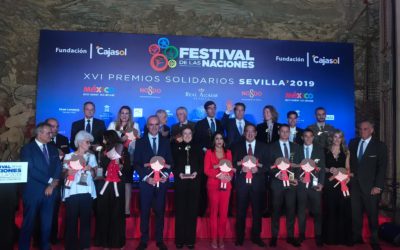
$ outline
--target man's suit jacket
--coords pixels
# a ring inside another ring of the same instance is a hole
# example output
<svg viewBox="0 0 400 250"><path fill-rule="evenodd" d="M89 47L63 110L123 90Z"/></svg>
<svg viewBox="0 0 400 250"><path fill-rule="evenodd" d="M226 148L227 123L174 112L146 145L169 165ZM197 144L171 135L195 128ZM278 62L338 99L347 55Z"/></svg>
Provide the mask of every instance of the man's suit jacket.
<svg viewBox="0 0 400 250"><path fill-rule="evenodd" d="M376 139L372 138L365 149L361 161L358 161L358 146L361 138L357 138L351 140L349 144L350 156L350 165L351 171L354 175L351 182L353 186L357 180L364 194L370 194L372 187L384 188L384 181L386 172L387 164L387 149L386 145L382 142Z"/></svg>
<svg viewBox="0 0 400 250"><path fill-rule="evenodd" d="M232 147L234 144L242 140L244 138L243 137L240 133L238 128L236 124L236 119L234 118L229 118L229 114L224 113L221 123L226 133L226 143L228 148ZM243 129L243 133L244 133L244 129L247 124L249 124L249 122L248 121L244 119Z"/></svg>
<svg viewBox="0 0 400 250"><path fill-rule="evenodd" d="M213 134L209 125L207 118L204 118L196 123L195 130L195 134L194 139L197 144L201 147L201 149L205 148L210 149L212 146L212 140ZM224 133L223 132L223 130L222 125L220 121L214 118L216 125L216 132Z"/></svg>
<svg viewBox="0 0 400 250"><path fill-rule="evenodd" d="M276 159L280 157L284 157L280 146L279 140L275 142L272 142L274 143L268 145L269 149L268 151L269 153L269 167L274 166L275 164ZM279 169L275 168L269 170L271 181L271 188L274 189L283 189L284 187L282 181L275 177L275 176L279 171ZM299 164L299 146L296 144L289 142L290 152L290 160L292 163ZM292 172L297 173L295 172L299 171L293 168L288 169Z"/></svg>
<svg viewBox="0 0 400 250"><path fill-rule="evenodd" d="M37 198L45 195L45 190L49 184L50 177L51 178L60 180L61 175L62 165L59 156L58 151L56 147L49 143L47 144L47 148L49 156L49 165L47 162L44 155L42 150L37 144L35 140L26 145L21 149L20 158L22 162L28 162L28 175L27 182L24 186L23 193L23 198L26 199Z"/></svg>
<svg viewBox="0 0 400 250"><path fill-rule="evenodd" d="M267 122L264 122L257 125L257 137L256 139L265 143L269 144L279 140L279 136L278 132L280 125L281 124L275 123L277 122L273 123L272 139L269 142L268 133L265 131L268 129L268 125Z"/></svg>
<svg viewBox="0 0 400 250"><path fill-rule="evenodd" d="M334 133L335 129L334 127L326 123L322 132L316 123L309 126L308 125L308 129L312 130L314 134L314 139L313 144L317 144L321 146L324 149L328 147L328 139L331 134Z"/></svg>
<svg viewBox="0 0 400 250"><path fill-rule="evenodd" d="M98 144L102 143L103 139L103 134L106 129L106 127L104 121L99 119L93 118L92 131L91 135L92 134L94 138L93 144ZM71 148L75 150L76 150L76 148L74 144L75 137L78 132L82 130L85 130L86 123L86 119L82 119L74 122L73 123L71 127L71 135L70 140Z"/></svg>
<svg viewBox="0 0 400 250"><path fill-rule="evenodd" d="M313 150L312 150L310 158L315 161L318 159L316 163L317 167L321 170L317 171L313 171L313 173L318 179L318 183L324 185L325 177L326 169L325 171L326 166L325 161L325 153L323 149L320 146L313 144ZM302 145L299 148L299 152L298 157L299 157L296 161L296 162L300 162L304 159L305 159L304 147L306 146ZM304 171L300 169L297 171L297 179L299 179L299 175ZM306 186L303 182L299 181L299 186L304 187ZM311 175L311 182L313 177Z"/></svg>
<svg viewBox="0 0 400 250"><path fill-rule="evenodd" d="M232 146L232 155L233 159L232 164L237 169L236 174L236 188L239 189L249 186L255 191L261 191L265 190L266 174L269 168L268 155L268 148L266 144L260 141L256 141L255 149L253 149L254 155L262 165L262 167L259 167L257 173L253 174L252 185L246 184L246 173L242 172L242 166L238 166L237 163L243 159L247 154L247 146L246 139L237 143Z"/></svg>
<svg viewBox="0 0 400 250"><path fill-rule="evenodd" d="M177 137L180 132L181 127L179 122L177 123L173 125L172 124L171 131L171 140L173 140ZM188 121L186 125L187 126L191 128L192 130L193 136L195 131L194 132L195 124L197 124L191 121Z"/></svg>
<svg viewBox="0 0 400 250"><path fill-rule="evenodd" d="M298 127L296 127L296 134L294 135L293 142L296 144L301 145L303 144L303 140L302 138L304 130Z"/></svg>
<svg viewBox="0 0 400 250"><path fill-rule="evenodd" d="M68 138L60 134L57 134L55 143L52 142L52 141L49 143L55 146L59 149L65 154L71 153L70 152L70 146Z"/></svg>
<svg viewBox="0 0 400 250"><path fill-rule="evenodd" d="M151 168L144 165L150 163L150 159L155 156L153 152L152 147L149 140L148 135L145 135L136 142L134 157L133 163L136 170L138 172L140 181L143 181L143 178L151 173ZM172 162L172 157L169 139L162 137L160 133L158 137L159 139L158 150L156 155L163 157L168 165L172 166L173 160ZM171 171L171 169L163 169L162 171L169 174ZM164 185L161 182L160 185Z"/></svg>

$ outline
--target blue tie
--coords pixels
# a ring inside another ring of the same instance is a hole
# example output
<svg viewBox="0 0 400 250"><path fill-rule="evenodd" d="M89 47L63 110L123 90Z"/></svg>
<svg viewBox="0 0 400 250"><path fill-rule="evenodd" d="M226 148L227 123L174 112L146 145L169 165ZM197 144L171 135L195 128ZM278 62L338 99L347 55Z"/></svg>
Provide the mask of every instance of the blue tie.
<svg viewBox="0 0 400 250"><path fill-rule="evenodd" d="M86 132L91 133L91 131L90 120L87 120L86 129L85 127Z"/></svg>
<svg viewBox="0 0 400 250"><path fill-rule="evenodd" d="M239 131L240 135L243 135L243 130L242 123L243 122L239 121Z"/></svg>
<svg viewBox="0 0 400 250"><path fill-rule="evenodd" d="M47 149L45 144L43 144L43 148L42 151L45 157L47 164L49 164L49 157Z"/></svg>
<svg viewBox="0 0 400 250"><path fill-rule="evenodd" d="M154 137L152 138L153 140L152 147L154 155L157 155L157 148L156 139L158 138Z"/></svg>
<svg viewBox="0 0 400 250"><path fill-rule="evenodd" d="M283 143L284 149L284 157L288 159L289 159L289 154L288 149L286 143Z"/></svg>
<svg viewBox="0 0 400 250"><path fill-rule="evenodd" d="M211 128L212 134L214 134L216 130L216 128L214 120L215 119L211 119Z"/></svg>
<svg viewBox="0 0 400 250"><path fill-rule="evenodd" d="M309 153L309 147L307 146L305 147L306 157L305 155L306 159L309 159L310 158Z"/></svg>
<svg viewBox="0 0 400 250"><path fill-rule="evenodd" d="M361 143L358 154L358 159L360 162L364 153L364 142L366 141L362 140Z"/></svg>

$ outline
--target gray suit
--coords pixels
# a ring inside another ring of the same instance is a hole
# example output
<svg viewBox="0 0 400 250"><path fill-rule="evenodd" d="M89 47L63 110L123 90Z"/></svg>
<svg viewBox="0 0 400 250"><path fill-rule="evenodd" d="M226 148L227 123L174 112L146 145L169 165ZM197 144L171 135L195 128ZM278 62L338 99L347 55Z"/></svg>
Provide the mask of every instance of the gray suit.
<svg viewBox="0 0 400 250"><path fill-rule="evenodd" d="M317 144L324 149L327 148L328 144L328 139L331 134L336 130L333 126L325 123L325 125L323 129L320 129L316 122L315 124L308 126L308 129L312 130L314 134L314 139L313 144Z"/></svg>

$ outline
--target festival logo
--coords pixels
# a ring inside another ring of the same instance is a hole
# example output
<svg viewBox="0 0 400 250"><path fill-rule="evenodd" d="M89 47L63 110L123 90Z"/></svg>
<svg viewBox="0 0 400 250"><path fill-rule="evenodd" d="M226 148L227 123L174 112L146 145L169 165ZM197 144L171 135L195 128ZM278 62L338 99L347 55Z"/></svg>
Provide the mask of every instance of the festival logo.
<svg viewBox="0 0 400 250"><path fill-rule="evenodd" d="M250 89L248 90L242 90L241 93L243 102L244 101L261 101L261 97L263 96L263 92L258 90Z"/></svg>
<svg viewBox="0 0 400 250"><path fill-rule="evenodd" d="M170 45L170 42L168 38L164 37L160 38L159 37L157 44L151 44L148 49L149 54L150 53L151 57L150 61L150 65L155 71L160 72L166 71L169 68L174 68L178 65L176 60L178 57L179 53L178 49L174 46Z"/></svg>

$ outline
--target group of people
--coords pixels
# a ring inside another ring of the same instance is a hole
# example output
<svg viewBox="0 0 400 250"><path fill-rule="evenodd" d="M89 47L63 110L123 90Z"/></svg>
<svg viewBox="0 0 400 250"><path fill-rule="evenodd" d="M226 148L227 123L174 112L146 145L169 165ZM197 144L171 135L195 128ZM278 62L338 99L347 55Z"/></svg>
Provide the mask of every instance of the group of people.
<svg viewBox="0 0 400 250"><path fill-rule="evenodd" d="M163 239L165 202L170 172L174 174L175 210L175 243L177 248L195 248L197 217L204 215L208 211L212 248L225 248L224 239L229 210L236 210L236 246L242 246L245 238L245 225L248 208L251 204L252 218L251 241L261 247L267 246L261 238L263 212L270 213L272 238L268 244L272 247L277 246L281 214L285 213L286 219L287 242L298 248L305 239L307 210L313 215L316 246L326 244L341 244L350 245L363 243L362 232L363 213L367 212L371 234L371 245L373 249L380 249L377 235L378 225L378 203L383 188L387 162L387 150L385 144L372 137L375 125L370 121L362 121L359 125L359 136L346 145L343 132L326 123L326 110L321 107L315 109L316 122L303 130L297 126L298 114L294 111L287 112L287 124L278 123L278 112L270 104L263 108L263 123L255 125L245 119L246 104L227 102L225 112L221 120L216 119L216 104L209 100L203 105L207 116L196 123L187 120L187 108L181 107L176 109L177 122L170 129L167 125L167 112L159 110L147 119L143 135L132 117L132 111L129 106L121 106L116 120L106 127L102 120L94 118L95 104L89 101L84 104L84 118L72 124L70 140L58 133L58 121L53 117L36 126L36 137L21 149L21 161L28 162L28 180L23 189L23 219L19 242L20 249L29 249L32 235L36 224L40 224L40 245L42 249L50 249L50 242L57 240L57 223L60 201L65 202L66 217L65 232L65 249L88 249L90 245L91 216L93 211L96 219L94 245L105 248L123 248L125 244L125 218L130 216L131 191L134 169L139 175L140 211L140 242L137 249L146 249L149 239L149 222L152 208L156 219L155 234L156 245L160 249L167 249ZM345 195L332 179L342 168L351 177L349 183L349 197ZM300 166L304 159L313 161L316 167L307 178ZM159 156L161 166L158 175L149 167L154 156ZM278 159L291 165L288 171L279 170ZM299 235L293 235L296 216L298 220ZM236 201L233 205L231 195L236 193ZM244 163L252 160L253 167Z"/></svg>

